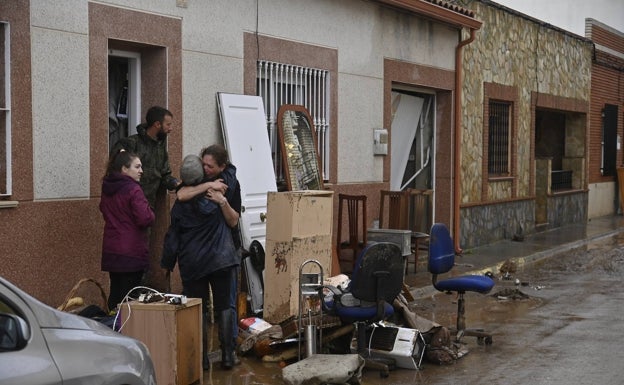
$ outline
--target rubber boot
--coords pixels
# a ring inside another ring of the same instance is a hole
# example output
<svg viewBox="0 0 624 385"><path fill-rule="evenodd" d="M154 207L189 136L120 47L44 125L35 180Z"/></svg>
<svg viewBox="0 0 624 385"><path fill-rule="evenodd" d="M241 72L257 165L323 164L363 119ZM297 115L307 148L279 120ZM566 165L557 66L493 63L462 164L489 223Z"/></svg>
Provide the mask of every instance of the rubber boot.
<svg viewBox="0 0 624 385"><path fill-rule="evenodd" d="M210 364L208 348L208 333L207 318L208 320L207 314L203 311L202 318L202 343L203 349L202 366L203 370L210 370Z"/></svg>
<svg viewBox="0 0 624 385"><path fill-rule="evenodd" d="M235 351L234 353L235 345L233 323L235 319L235 311L231 309L220 311L218 323L218 334L221 347L221 367L226 370L232 369L235 364Z"/></svg>

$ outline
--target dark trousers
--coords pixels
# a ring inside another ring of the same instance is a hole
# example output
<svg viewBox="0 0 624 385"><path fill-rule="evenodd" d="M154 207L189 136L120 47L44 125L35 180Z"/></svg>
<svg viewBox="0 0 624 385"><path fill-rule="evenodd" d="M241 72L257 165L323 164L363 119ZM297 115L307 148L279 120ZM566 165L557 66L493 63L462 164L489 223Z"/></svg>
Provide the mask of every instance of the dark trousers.
<svg viewBox="0 0 624 385"><path fill-rule="evenodd" d="M204 314L207 311L210 300L209 295L211 286L213 293L213 306L215 313L228 309L236 309L236 297L238 273L238 266L233 266L212 273L198 280L183 282L183 293L186 297L193 298L202 298Z"/></svg>
<svg viewBox="0 0 624 385"><path fill-rule="evenodd" d="M125 272L121 273L115 272L109 272L110 282L110 293L108 299L108 305L110 311L116 308L117 304L121 303L133 288L141 285L144 272L142 270L137 272ZM134 297L138 296L139 292L137 290L133 293Z"/></svg>

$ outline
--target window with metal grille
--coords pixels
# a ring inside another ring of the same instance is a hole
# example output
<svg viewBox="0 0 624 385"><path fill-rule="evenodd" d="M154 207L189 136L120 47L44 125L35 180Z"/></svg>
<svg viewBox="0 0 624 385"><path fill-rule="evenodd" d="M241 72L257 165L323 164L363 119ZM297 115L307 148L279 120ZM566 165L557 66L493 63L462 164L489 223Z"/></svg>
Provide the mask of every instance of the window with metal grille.
<svg viewBox="0 0 624 385"><path fill-rule="evenodd" d="M279 140L277 129L277 113L281 105L288 104L303 105L308 111L312 119L316 135L318 153L324 180L328 180L329 176L328 162L329 158L329 79L329 71L294 65L265 61L257 61L257 95L263 98L267 123L267 128L272 150L275 173L279 182L284 180L283 167L281 159Z"/></svg>
<svg viewBox="0 0 624 385"><path fill-rule="evenodd" d="M11 149L11 113L10 72L10 33L9 24L5 22L0 22L0 196L8 196L12 194Z"/></svg>
<svg viewBox="0 0 624 385"><path fill-rule="evenodd" d="M572 178L573 170L552 170L551 173L551 191L555 191L566 190L572 189Z"/></svg>
<svg viewBox="0 0 624 385"><path fill-rule="evenodd" d="M488 146L488 171L490 175L509 175L510 151L510 120L511 103L498 101L489 101L489 108Z"/></svg>

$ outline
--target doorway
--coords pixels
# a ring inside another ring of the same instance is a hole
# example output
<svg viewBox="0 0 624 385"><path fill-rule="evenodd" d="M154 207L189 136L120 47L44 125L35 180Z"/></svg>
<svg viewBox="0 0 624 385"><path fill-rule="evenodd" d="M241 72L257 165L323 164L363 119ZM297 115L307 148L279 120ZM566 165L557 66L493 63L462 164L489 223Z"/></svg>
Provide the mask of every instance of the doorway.
<svg viewBox="0 0 624 385"><path fill-rule="evenodd" d="M109 149L120 139L135 134L137 125L139 125L141 120L140 112L141 100L140 96L141 70L141 57L139 52L116 50L110 49L108 59L108 93Z"/></svg>
<svg viewBox="0 0 624 385"><path fill-rule="evenodd" d="M390 190L416 189L431 190L433 186L433 169L432 165L434 150L434 120L435 95L431 94L393 90L392 95L391 152L391 163Z"/></svg>
<svg viewBox="0 0 624 385"><path fill-rule="evenodd" d="M435 151L434 135L435 131L435 95L430 93L395 90L392 93L391 145L391 159L390 190L397 191L410 190L409 199L409 226L412 230L427 233L434 220L434 171L433 162Z"/></svg>

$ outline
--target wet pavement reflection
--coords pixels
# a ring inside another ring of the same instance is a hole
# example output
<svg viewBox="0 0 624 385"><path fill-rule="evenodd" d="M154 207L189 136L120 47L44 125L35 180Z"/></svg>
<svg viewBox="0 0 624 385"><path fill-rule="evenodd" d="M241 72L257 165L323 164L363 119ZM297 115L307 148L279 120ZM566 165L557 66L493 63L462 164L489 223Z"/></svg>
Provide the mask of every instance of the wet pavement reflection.
<svg viewBox="0 0 624 385"><path fill-rule="evenodd" d="M469 353L453 364L441 366L424 361L421 370L398 369L390 372L389 378L381 378L377 372L364 370L361 383L365 385L382 384L571 384L624 384L624 367L618 358L621 354L619 349L624 341L624 320L621 310L624 300L624 292L620 287L624 274L624 235L619 234L524 266L520 266L504 280L499 272L495 272L496 285L490 295L466 294L466 326L471 327L482 327L493 333L493 345L477 345L475 338L464 338L463 342ZM221 370L217 362L211 370L204 372L204 384L248 385L253 384L286 384L281 375L281 366L276 363L264 363L254 356L244 356L241 365L228 372ZM445 326L454 325L457 307L456 296L437 293L412 302L409 307L420 316ZM213 337L214 350L219 348ZM429 274L422 270L418 274Z"/></svg>

